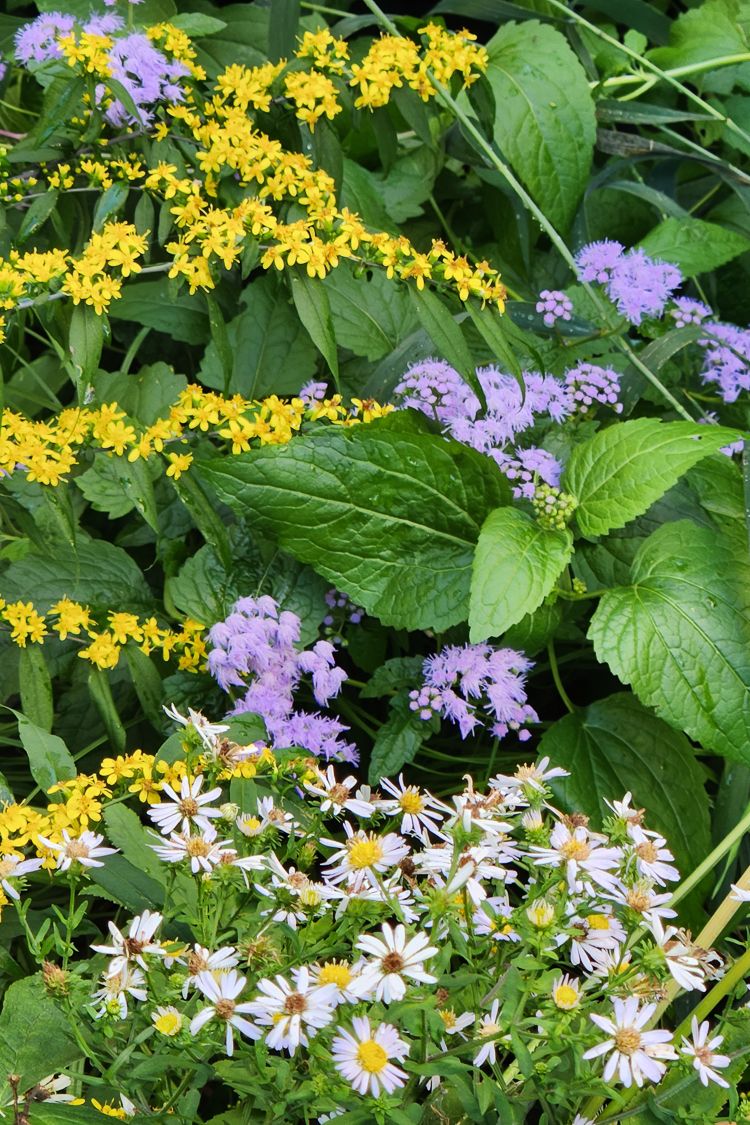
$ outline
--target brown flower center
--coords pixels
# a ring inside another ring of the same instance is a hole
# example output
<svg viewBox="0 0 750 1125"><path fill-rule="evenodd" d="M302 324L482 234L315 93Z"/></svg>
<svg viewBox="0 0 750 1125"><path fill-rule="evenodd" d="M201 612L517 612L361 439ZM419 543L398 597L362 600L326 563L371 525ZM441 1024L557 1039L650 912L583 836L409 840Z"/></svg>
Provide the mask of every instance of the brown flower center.
<svg viewBox="0 0 750 1125"><path fill-rule="evenodd" d="M337 804L343 804L349 797L349 790L342 784L335 784L329 791L329 796L332 801Z"/></svg>
<svg viewBox="0 0 750 1125"><path fill-rule="evenodd" d="M391 952L382 958L382 963L383 970L387 973L397 973L401 972L405 964L403 957L398 952Z"/></svg>
<svg viewBox="0 0 750 1125"><path fill-rule="evenodd" d="M285 1001L283 1011L288 1015L297 1015L302 1013L307 1008L307 1002L305 996L299 992L289 993Z"/></svg>
<svg viewBox="0 0 750 1125"><path fill-rule="evenodd" d="M196 816L199 811L199 806L197 801L191 797L183 799L179 802L178 807L183 816L190 818Z"/></svg>
<svg viewBox="0 0 750 1125"><path fill-rule="evenodd" d="M89 849L87 845L78 840L70 840L66 846L66 852L67 856L73 859L88 857L89 853Z"/></svg>
<svg viewBox="0 0 750 1125"><path fill-rule="evenodd" d="M646 841L636 846L635 851L637 855L646 862L653 863L658 859L658 851L654 844L650 841Z"/></svg>
<svg viewBox="0 0 750 1125"><path fill-rule="evenodd" d="M234 1013L235 1007L235 1002L229 999L222 998L216 1003L215 1008L218 1017L222 1019L229 1020Z"/></svg>
<svg viewBox="0 0 750 1125"><path fill-rule="evenodd" d="M189 856L194 857L205 857L209 855L211 851L211 845L200 836L195 836L188 839L186 843L186 851Z"/></svg>
<svg viewBox="0 0 750 1125"><path fill-rule="evenodd" d="M631 1027L627 1027L617 1031L614 1038L616 1047L620 1053L630 1057L639 1049L641 1041L641 1035L639 1031Z"/></svg>
<svg viewBox="0 0 750 1125"><path fill-rule="evenodd" d="M199 972L207 970L209 967L207 960L203 956L196 952L191 952L188 957L187 967L190 975L197 975Z"/></svg>

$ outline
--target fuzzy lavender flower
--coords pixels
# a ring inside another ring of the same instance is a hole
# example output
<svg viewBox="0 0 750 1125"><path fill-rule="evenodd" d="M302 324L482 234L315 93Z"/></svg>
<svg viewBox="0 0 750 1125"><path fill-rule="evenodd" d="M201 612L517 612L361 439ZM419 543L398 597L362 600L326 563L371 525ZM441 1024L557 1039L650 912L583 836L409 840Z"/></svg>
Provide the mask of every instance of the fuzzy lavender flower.
<svg viewBox="0 0 750 1125"><path fill-rule="evenodd" d="M179 79L188 75L189 71L185 64L175 60L171 61L153 45L145 34L135 32L120 38L114 42L109 55L110 74L127 90L137 107L144 123L150 120L149 108L159 101L177 102L183 100L185 94L179 85ZM132 116L119 100L114 100L106 111L106 117L112 124L120 126L132 121ZM105 95L106 87L100 84L95 91L99 100Z"/></svg>
<svg viewBox="0 0 750 1125"><path fill-rule="evenodd" d="M55 11L42 14L19 29L14 38L16 61L23 64L41 63L51 59L62 58L62 53L57 44L57 38L71 33L75 26L75 18L71 15Z"/></svg>
<svg viewBox="0 0 750 1125"><path fill-rule="evenodd" d="M533 664L522 654L507 648L498 649L486 644L446 646L439 653L426 659L423 666L424 685L410 693L410 708L426 720L436 713L458 725L462 738L466 738L477 726L487 726L495 737L502 738L511 730L517 731L519 739L523 741L531 737L524 724L539 721L536 712L528 705L524 677Z"/></svg>
<svg viewBox="0 0 750 1125"><path fill-rule="evenodd" d="M700 324L707 318L712 315L712 310L704 303L688 297L675 297L673 301L673 306L670 310L670 315L674 318L676 327L683 327L693 324Z"/></svg>
<svg viewBox="0 0 750 1125"><path fill-rule="evenodd" d="M553 327L558 320L570 321L573 309L573 304L569 297L562 291L542 290L535 307L537 312L543 314L543 321L546 326Z"/></svg>
<svg viewBox="0 0 750 1125"><path fill-rule="evenodd" d="M624 248L619 242L610 240L604 240L592 243L584 247L576 254L575 259L578 274L580 281L605 283L609 281L622 257Z"/></svg>
<svg viewBox="0 0 750 1125"><path fill-rule="evenodd" d="M632 324L639 325L644 316L660 317L669 299L682 282L682 275L677 268L669 263L653 260L643 250L633 249L619 259L606 286L608 295L622 315Z"/></svg>
<svg viewBox="0 0 750 1125"><path fill-rule="evenodd" d="M623 408L619 401L620 385L620 375L613 369L587 363L580 363L566 373L565 380L580 413L586 413L594 403L610 406L617 413L621 413Z"/></svg>
<svg viewBox="0 0 750 1125"><path fill-rule="evenodd" d="M704 361L700 376L704 383L715 383L724 402L729 404L735 402L742 391L750 391L750 330L727 324L716 322L705 323L705 329L709 335L698 342L705 348Z"/></svg>
<svg viewBox="0 0 750 1125"><path fill-rule="evenodd" d="M96 14L90 17L83 27L83 31L88 34L102 36L109 36L114 32L122 29L125 25L124 20L118 15L114 13L105 13L101 14Z"/></svg>
<svg viewBox="0 0 750 1125"><path fill-rule="evenodd" d="M531 447L527 449L515 449L512 454L498 451L492 455L502 472L513 483L513 497L533 500L539 482L555 487L559 485L563 466L552 454L540 447Z"/></svg>
<svg viewBox="0 0 750 1125"><path fill-rule="evenodd" d="M300 389L298 397L302 400L306 408L310 408L316 403L325 399L327 392L327 386L325 382L312 380L307 383Z"/></svg>
<svg viewBox="0 0 750 1125"><path fill-rule="evenodd" d="M318 704L325 707L338 693L347 674L335 664L335 650L331 642L320 640L309 650L299 651L296 646L300 638L301 619L290 611L281 611L273 598L263 596L258 598L240 598L224 621L216 623L208 633L212 648L208 658L208 669L225 691L235 687L243 689L245 694L235 707L235 713L250 712L262 716L275 747L295 745L315 754L352 761L355 748L338 737L346 728L334 719L294 710L294 696L304 674L311 676L313 693Z"/></svg>

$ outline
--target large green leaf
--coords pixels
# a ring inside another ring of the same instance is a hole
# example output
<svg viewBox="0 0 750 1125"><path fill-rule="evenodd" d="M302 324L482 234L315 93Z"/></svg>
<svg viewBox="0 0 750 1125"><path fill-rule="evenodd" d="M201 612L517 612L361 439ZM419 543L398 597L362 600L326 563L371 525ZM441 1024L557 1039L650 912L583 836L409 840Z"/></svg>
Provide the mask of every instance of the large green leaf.
<svg viewBox="0 0 750 1125"><path fill-rule="evenodd" d="M588 630L597 655L623 682L631 685L640 699L676 729L682 729L705 748L750 763L750 567L745 556L739 556L732 540L683 520L660 527L641 547L632 566L632 585L609 590L603 595Z"/></svg>
<svg viewBox="0 0 750 1125"><path fill-rule="evenodd" d="M490 62L487 75L494 94L496 110L494 136L501 151L537 202L554 224L563 229L569 226L586 184L591 165L596 128L594 106L585 71L562 34L553 28L534 20L522 24L506 23L488 43Z"/></svg>
<svg viewBox="0 0 750 1125"><path fill-rule="evenodd" d="M681 421L664 423L656 419L640 419L611 425L574 449L563 477L563 488L574 495L578 502L576 517L579 529L586 537L594 537L623 526L644 512L678 480L680 476L705 456L715 453L723 446L737 439L739 433L721 427L705 426Z"/></svg>
<svg viewBox="0 0 750 1125"><path fill-rule="evenodd" d="M29 1089L41 1079L57 1071L79 1057L80 1051L70 1031L67 1019L46 992L39 973L15 982L6 991L0 1019L0 1105L6 1105L9 1100L8 1076L15 1074L20 1078L19 1086L22 1091Z"/></svg>
<svg viewBox="0 0 750 1125"><path fill-rule="evenodd" d="M36 783L45 793L53 785L62 780L67 780L75 777L77 772L74 760L63 740L57 736L38 726L21 713L13 711L18 722L19 736L29 761L29 769Z"/></svg>
<svg viewBox="0 0 750 1125"><path fill-rule="evenodd" d="M419 325L406 287L389 280L382 271L374 271L370 276L356 277L351 267L345 263L328 275L324 282L336 328L336 337L339 344L358 355L374 361L392 352L399 342L411 334Z"/></svg>
<svg viewBox="0 0 750 1125"><path fill-rule="evenodd" d="M750 240L746 236L719 224L692 218L671 218L666 219L651 231L640 241L639 246L654 258L670 262L677 266L685 277L691 277L717 268L750 249Z"/></svg>
<svg viewBox="0 0 750 1125"><path fill-rule="evenodd" d="M662 69L692 65L723 56L747 53L747 40L740 23L731 9L736 6L724 0L708 0L699 6L680 15L671 26L668 46L653 49L647 57Z"/></svg>
<svg viewBox="0 0 750 1125"><path fill-rule="evenodd" d="M31 600L40 612L46 612L52 603L65 596L89 605L133 611L151 607L152 601L148 587L138 566L123 549L102 540L82 540L74 547L64 541L57 544L54 554L34 548L21 560L11 565L2 577L2 591L6 601Z"/></svg>
<svg viewBox="0 0 750 1125"><path fill-rule="evenodd" d="M171 407L188 384L185 376L177 373L166 362L157 362L141 368L137 374L130 373L125 375L118 372L100 372L95 381L95 403L117 403L128 416L137 420L146 426L151 425L158 418L167 416Z"/></svg>
<svg viewBox="0 0 750 1125"><path fill-rule="evenodd" d="M205 300L202 295L182 292L177 296L166 279L154 281L129 282L124 288L122 296L110 306L109 314L112 319L120 319L151 327L172 339L190 344L204 343L209 339L210 329Z"/></svg>
<svg viewBox="0 0 750 1125"><path fill-rule="evenodd" d="M212 460L202 467L220 498L248 518L258 530L278 540L281 546L300 561L309 563L373 615L399 628L444 628L466 619L473 549L488 511L508 501L508 484L491 461L467 447L422 430L422 423L407 417L393 417L346 431L330 429L310 437L299 437L284 447L268 447L247 455Z"/></svg>
<svg viewBox="0 0 750 1125"><path fill-rule="evenodd" d="M380 728L373 744L370 759L368 777L370 784L377 785L383 777L394 777L404 766L413 760L423 743L432 733L431 723L419 719L409 707L408 691L402 691L392 700L389 717Z"/></svg>
<svg viewBox="0 0 750 1125"><path fill-rule="evenodd" d="M499 635L537 608L552 589L559 574L570 558L573 550L573 538L569 529L557 530L547 529L516 508L504 507L490 513L482 527L474 558L469 611L470 639L474 643Z"/></svg>
<svg viewBox="0 0 750 1125"><path fill-rule="evenodd" d="M611 812L605 802L632 792L635 805L646 809L648 826L661 831L668 840L683 875L689 874L710 851L709 805L702 770L687 739L645 708L629 693L617 693L559 720L543 735L538 752L551 758L552 764L566 768L571 776L554 782L553 790L566 811L581 811L595 818L598 827Z"/></svg>

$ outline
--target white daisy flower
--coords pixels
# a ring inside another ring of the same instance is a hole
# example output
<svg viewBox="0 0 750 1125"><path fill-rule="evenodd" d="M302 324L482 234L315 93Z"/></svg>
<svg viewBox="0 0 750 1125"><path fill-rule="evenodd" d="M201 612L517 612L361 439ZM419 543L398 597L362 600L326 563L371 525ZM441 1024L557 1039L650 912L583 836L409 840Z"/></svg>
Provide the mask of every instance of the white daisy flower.
<svg viewBox="0 0 750 1125"><path fill-rule="evenodd" d="M131 922L126 937L112 921L107 922L112 941L112 945L91 945L95 952L105 954L112 958L107 971L107 976L115 976L130 963L134 962L144 969L149 969L143 955L164 956L164 951L159 943L152 940L163 919L161 913L145 911L142 915L136 916Z"/></svg>
<svg viewBox="0 0 750 1125"><path fill-rule="evenodd" d="M64 1103L72 1103L81 1104L84 1100L77 1098L73 1095L66 1092L72 1080L71 1076L65 1075L56 1076L53 1074L39 1080L36 1088L37 1094L34 1100Z"/></svg>
<svg viewBox="0 0 750 1125"><path fill-rule="evenodd" d="M612 801L605 799L605 802L615 815L618 818L625 821L630 825L641 825L643 820L645 809L637 809L632 806L632 794L630 791L626 793L621 801L614 800Z"/></svg>
<svg viewBox="0 0 750 1125"><path fill-rule="evenodd" d="M629 954L625 952L622 946L618 945L611 949L599 949L593 948L589 950L592 967L587 974L597 978L608 978L612 983L617 982L623 973L631 967L631 959Z"/></svg>
<svg viewBox="0 0 750 1125"><path fill-rule="evenodd" d="M220 736L230 730L227 725L210 723L201 712L189 708L187 717L182 714L174 704L170 707L165 706L164 710L167 716L185 727L192 726L196 731L206 749L215 753L218 748Z"/></svg>
<svg viewBox="0 0 750 1125"><path fill-rule="evenodd" d="M378 1097L382 1091L390 1094L404 1085L408 1075L391 1060L401 1062L408 1055L409 1047L401 1038L393 1025L381 1023L374 1031L367 1017L352 1017L352 1033L340 1026L331 1044L331 1052L335 1067L359 1094Z"/></svg>
<svg viewBox="0 0 750 1125"><path fill-rule="evenodd" d="M274 853L269 853L265 858L266 866L271 870L271 879L268 887L255 883L255 890L263 896L274 900L274 906L260 912L263 917L271 916L274 921L287 923L293 930L313 916L328 909L328 901L335 896L332 888L313 880L305 873L297 870L293 867L285 868Z"/></svg>
<svg viewBox="0 0 750 1125"><path fill-rule="evenodd" d="M654 893L653 885L648 879L641 879L629 887L616 888L609 896L613 902L626 906L640 914L649 926L653 918L676 918L676 911L669 906L672 897L671 893Z"/></svg>
<svg viewBox="0 0 750 1125"><path fill-rule="evenodd" d="M315 783L305 781L305 788L313 795L322 798L320 805L321 812L337 816L344 811L363 818L371 817L375 811L375 805L371 802L351 793L358 784L357 780L352 774L341 781L337 780L333 766L329 766L325 772L321 770Z"/></svg>
<svg viewBox="0 0 750 1125"><path fill-rule="evenodd" d="M259 981L257 986L261 994L250 1003L249 1010L253 1012L258 1023L272 1028L266 1035L266 1043L272 1050L286 1050L293 1056L298 1046L306 1047L309 1043L308 1036L312 1038L333 1019L338 987L334 983L318 986L312 981L309 968L304 966L293 971L293 983L289 983L283 976L277 975L273 981L267 978Z"/></svg>
<svg viewBox="0 0 750 1125"><path fill-rule="evenodd" d="M408 888L399 886L396 875L383 880L382 886L363 883L361 879L351 877L345 882L341 882L326 889L330 898L338 902L335 912L336 919L342 917L352 902L359 901L381 902L387 905L409 924L414 923L419 917L413 896Z"/></svg>
<svg viewBox="0 0 750 1125"><path fill-rule="evenodd" d="M323 839L320 843L338 850L326 861L325 866L330 869L326 877L332 884L354 877L354 881L378 885L377 875L381 875L401 862L409 853L409 846L401 836L392 832L381 835L366 832L362 830L355 831L348 822L343 822L347 839L343 847L339 842Z"/></svg>
<svg viewBox="0 0 750 1125"><path fill-rule="evenodd" d="M99 990L95 992L92 998L94 1002L100 1002L100 1007L94 1014L95 1018L100 1018L105 1015L116 1016L123 1020L128 1016L128 996L145 1003L147 996L145 976L139 968L125 965L118 974L104 976Z"/></svg>
<svg viewBox="0 0 750 1125"><path fill-rule="evenodd" d="M262 1033L255 1025L244 1018L244 1013L250 1013L252 1009L249 1002L237 1003L237 999L246 983L246 978L241 976L234 968L217 976L210 972L202 972L197 975L195 983L197 988L210 1003L193 1018L190 1024L190 1032L193 1037L212 1019L224 1020L226 1025L225 1034L225 1047L227 1056L232 1056L234 1049L234 1029L249 1039L259 1039Z"/></svg>
<svg viewBox="0 0 750 1125"><path fill-rule="evenodd" d="M183 1024L183 1016L175 1006L171 1005L165 1006L157 1006L151 1014L151 1018L154 1028L158 1033L167 1037L174 1037L181 1031Z"/></svg>
<svg viewBox="0 0 750 1125"><path fill-rule="evenodd" d="M480 846L464 848L457 857L453 843L444 845L438 845L427 848L416 858L420 870L429 875L442 875L446 881L444 890L448 894L453 894L465 886L469 897L475 906L479 906L488 895L483 883L489 880L509 881L515 877L516 872L497 863L497 848Z"/></svg>
<svg viewBox="0 0 750 1125"><path fill-rule="evenodd" d="M407 980L428 984L436 983L437 978L425 972L423 962L438 954L438 948L429 945L429 937L422 932L407 940L405 927L399 923L394 929L386 922L382 926L382 938L371 935L362 935L354 946L360 951L370 955L370 960L365 962L356 990L361 997L374 995L376 999L386 1004L403 999Z"/></svg>
<svg viewBox="0 0 750 1125"><path fill-rule="evenodd" d="M705 991L705 970L699 958L693 953L692 948L684 939L680 931L672 926L664 927L660 918L654 918L649 927L657 944L663 952L667 968L676 982L686 991Z"/></svg>
<svg viewBox="0 0 750 1125"><path fill-rule="evenodd" d="M37 870L42 867L44 860L35 858L29 860L14 854L3 854L0 858L0 886L12 899L19 900L21 895L10 880L21 878L28 874Z"/></svg>
<svg viewBox="0 0 750 1125"><path fill-rule="evenodd" d="M491 936L494 941L507 941L516 942L520 941L520 936L508 919L513 912L507 896L492 896L485 899L475 911L472 917L472 922L475 933L482 936Z"/></svg>
<svg viewBox="0 0 750 1125"><path fill-rule="evenodd" d="M469 1027L474 1023L476 1018L475 1013L471 1012L466 1012L457 1017L454 1009L448 1009L440 1008L437 1013L443 1021L444 1029L446 1034L458 1034L462 1040L466 1040L467 1036L462 1033Z"/></svg>
<svg viewBox="0 0 750 1125"><path fill-rule="evenodd" d="M725 1038L721 1034L709 1039L709 1021L704 1021L699 1025L696 1017L693 1017L691 1026L692 1036L692 1042L683 1036L681 1053L692 1058L694 1067L697 1071L701 1082L703 1086L708 1086L709 1082L713 1082L721 1087L728 1088L730 1084L722 1076L717 1073L717 1069L723 1069L731 1064L731 1057L715 1053Z"/></svg>
<svg viewBox="0 0 750 1125"><path fill-rule="evenodd" d="M196 874L201 871L210 874L215 866L220 863L231 844L230 840L218 840L216 830L210 825L202 834L189 836L173 833L165 844L149 845L163 861L177 863L189 859L192 873Z"/></svg>
<svg viewBox="0 0 750 1125"><path fill-rule="evenodd" d="M353 965L344 960L339 961L334 959L321 964L314 964L309 967L312 983L317 987L328 985L335 986L334 1004L339 1005L343 1003L357 1004L361 998L355 990L356 986L365 963L362 958Z"/></svg>
<svg viewBox="0 0 750 1125"><path fill-rule="evenodd" d="M736 884L732 884L731 887L732 893L730 897L733 901L740 902L750 902L750 889L743 888ZM6 886L4 882L2 886Z"/></svg>
<svg viewBox="0 0 750 1125"><path fill-rule="evenodd" d="M117 853L117 849L113 848L100 846L104 837L87 830L82 832L79 836L71 836L65 828L62 832L63 841L58 843L39 835L38 839L43 846L57 853L56 865L58 870L68 871L75 862L84 867L103 867L100 857Z"/></svg>
<svg viewBox="0 0 750 1125"><path fill-rule="evenodd" d="M544 793L548 781L555 778L569 776L569 771L559 767L550 768L550 758L545 755L538 763L519 765L513 776L499 774L490 781L490 786L494 788L522 789L526 788L531 791L533 795L540 795Z"/></svg>
<svg viewBox="0 0 750 1125"><path fill-rule="evenodd" d="M467 787L463 793L453 797L454 811L444 827L447 833L459 825L468 833L475 829L479 829L490 837L501 836L511 830L512 826L501 818L508 810L506 806L506 796L497 786L488 794L479 793L474 790L472 777L465 775ZM511 858L517 858L519 853L514 848Z"/></svg>
<svg viewBox="0 0 750 1125"><path fill-rule="evenodd" d="M558 1009L566 1011L576 1008L580 1001L580 981L568 974L561 974L552 985L551 994L553 1002Z"/></svg>
<svg viewBox="0 0 750 1125"><path fill-rule="evenodd" d="M258 799L257 805L258 815L261 819L262 824L266 827L274 828L288 835L296 829L297 823L291 814L279 806L275 804L272 796L267 796Z"/></svg>
<svg viewBox="0 0 750 1125"><path fill-rule="evenodd" d="M487 1061L494 1065L497 1060L496 1050L498 1039L502 1029L498 1022L499 1014L499 999L494 999L489 1013L483 1016L477 1029L476 1037L486 1041L472 1061L474 1066L480 1067Z"/></svg>
<svg viewBox="0 0 750 1125"><path fill-rule="evenodd" d="M534 863L540 866L561 866L565 868L569 890L573 892L583 890L585 877L607 890L614 890L620 882L614 870L618 868L623 857L622 849L616 847L610 848L602 846L601 839L590 833L586 827L579 825L572 828L560 821L551 832L550 847L532 845L529 850Z"/></svg>
<svg viewBox="0 0 750 1125"><path fill-rule="evenodd" d="M426 839L429 832L437 833L443 817L444 806L428 793L413 785L408 786L404 784L403 774L399 774L398 783L385 778L380 781L381 789L392 796L377 801L378 810L389 816L401 816L400 833L415 836L421 839Z"/></svg>
<svg viewBox="0 0 750 1125"><path fill-rule="evenodd" d="M619 919L607 908L585 915L574 915L569 921L571 946L570 957L571 964L575 966L580 965L588 974L593 971L592 958L596 952L617 949L625 939L625 930Z"/></svg>
<svg viewBox="0 0 750 1125"><path fill-rule="evenodd" d="M213 952L196 943L190 952L177 958L178 963L187 965L188 975L182 987L182 995L186 1000L190 987L197 987L197 979L201 974L210 973L217 979L223 974L239 965L239 958L234 947L223 947Z"/></svg>
<svg viewBox="0 0 750 1125"><path fill-rule="evenodd" d="M219 786L204 794L200 793L204 780L203 775L192 778L182 777L179 796L166 782L161 789L170 799L148 809L148 814L163 834L168 836L176 830L179 824L181 835L189 835L192 825L204 832L212 828L211 819L221 818L222 814L219 808L210 806L210 802L221 797L222 791Z"/></svg>
<svg viewBox="0 0 750 1125"><path fill-rule="evenodd" d="M671 1032L664 1030L643 1031L656 1010L656 1004L650 1003L639 1009L639 998L632 996L624 1000L614 998L614 1010L612 1019L592 1013L591 1020L607 1034L607 1039L583 1053L583 1059L592 1059L609 1053L604 1069L603 1076L605 1082L610 1082L617 1076L622 1085L629 1087L634 1083L641 1088L645 1079L658 1084L667 1069L663 1060L670 1060L677 1057L671 1041Z"/></svg>
<svg viewBox="0 0 750 1125"><path fill-rule="evenodd" d="M674 857L666 846L666 840L658 834L644 831L639 825L633 825L628 827L628 833L634 845L633 850L638 874L661 886L668 882L679 881L680 877L679 871L674 865Z"/></svg>

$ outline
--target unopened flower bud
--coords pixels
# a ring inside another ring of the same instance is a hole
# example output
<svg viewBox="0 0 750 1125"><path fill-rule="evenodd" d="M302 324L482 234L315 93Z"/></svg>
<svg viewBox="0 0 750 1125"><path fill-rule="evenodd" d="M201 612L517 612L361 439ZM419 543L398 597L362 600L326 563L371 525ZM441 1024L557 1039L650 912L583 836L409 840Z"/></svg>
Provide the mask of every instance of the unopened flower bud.
<svg viewBox="0 0 750 1125"><path fill-rule="evenodd" d="M527 916L533 925L539 929L544 929L549 927L553 922L555 915L555 910L553 906L544 899L540 899L529 907L526 912Z"/></svg>
<svg viewBox="0 0 750 1125"><path fill-rule="evenodd" d="M49 961L44 961L42 968L43 981L46 989L49 994L58 996L67 995L69 991L69 980L70 974L59 966Z"/></svg>

